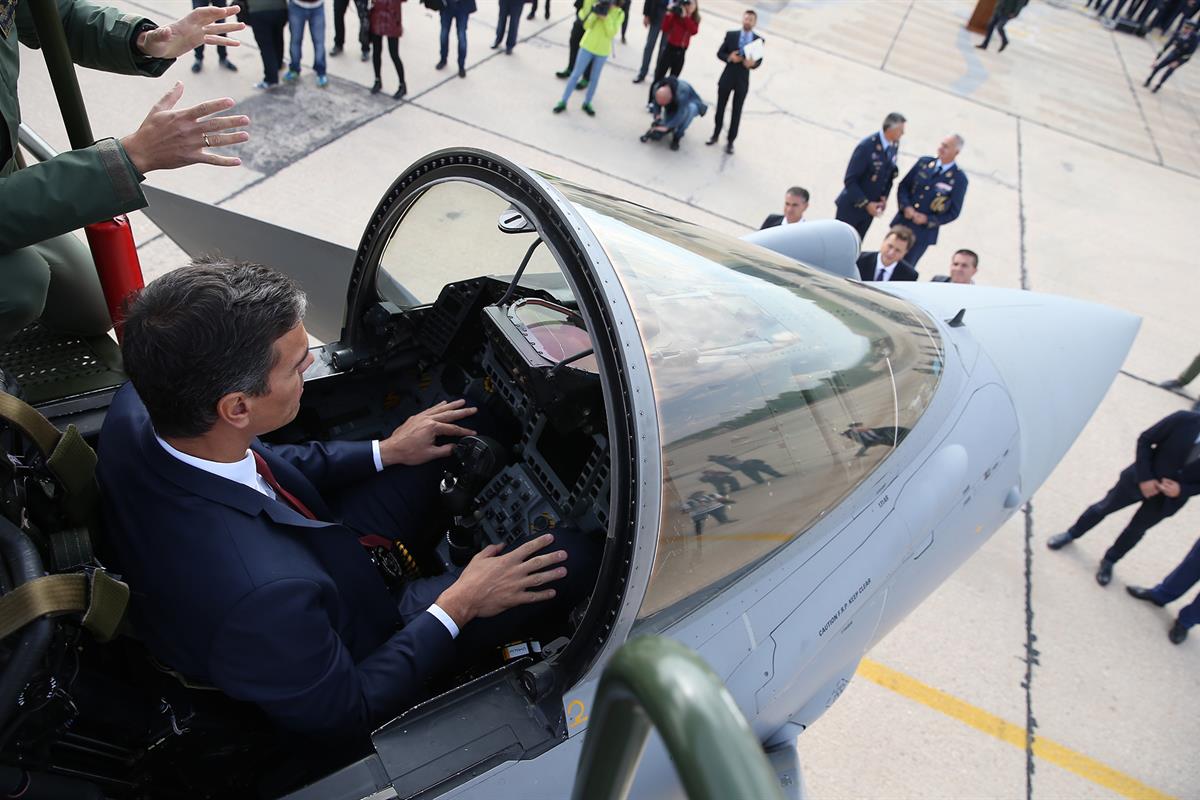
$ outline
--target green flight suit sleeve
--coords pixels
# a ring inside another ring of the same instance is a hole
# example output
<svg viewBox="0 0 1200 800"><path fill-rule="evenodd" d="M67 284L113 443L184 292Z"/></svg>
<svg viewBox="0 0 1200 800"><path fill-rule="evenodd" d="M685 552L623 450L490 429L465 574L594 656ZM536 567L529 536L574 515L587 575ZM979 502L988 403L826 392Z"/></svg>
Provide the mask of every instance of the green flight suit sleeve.
<svg viewBox="0 0 1200 800"><path fill-rule="evenodd" d="M0 179L0 253L8 252L119 214L145 207L147 202L140 186L141 179L119 143L112 138L101 140L87 148L65 152L48 161L17 170Z"/></svg>
<svg viewBox="0 0 1200 800"><path fill-rule="evenodd" d="M150 58L139 53L133 41L136 35L148 26L158 27L144 18L124 13L117 9L95 5L81 0L55 0L74 62L80 66L122 74L156 77L164 72L175 60ZM40 44L27 3L17 2L16 23L20 42L30 48L39 49Z"/></svg>

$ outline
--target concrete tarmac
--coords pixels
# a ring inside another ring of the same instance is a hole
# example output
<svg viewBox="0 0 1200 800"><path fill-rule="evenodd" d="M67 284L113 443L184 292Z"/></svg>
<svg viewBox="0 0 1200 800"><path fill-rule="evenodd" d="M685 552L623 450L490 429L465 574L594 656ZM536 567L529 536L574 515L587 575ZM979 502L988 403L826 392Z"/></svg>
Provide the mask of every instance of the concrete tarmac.
<svg viewBox="0 0 1200 800"><path fill-rule="evenodd" d="M405 6L402 44L409 94L404 102L390 99L397 81L384 54L384 95L369 95L373 73L354 48L329 61L330 87L320 91L307 64L299 84L264 94L250 88L262 73L252 35L232 55L241 72L220 71L210 47L203 72L192 75L189 55L153 82L79 71L97 137L128 134L176 78L187 85L182 106L229 94L254 119L242 169L193 168L150 175L150 183L352 247L386 187L413 159L450 144L487 148L522 163L719 230L742 234L781 207L784 188L797 183L813 192L809 218L829 218L850 150L893 109L910 118L900 157L902 171L953 131L967 140L959 161L971 181L963 212L919 264L923 279L946 272L954 249L966 246L982 254L977 283L1064 294L1127 309L1143 317L1142 329L1121 375L1075 446L1030 504L873 651L841 699L798 743L808 790L817 798L1199 797L1200 629L1178 647L1165 637L1179 604L1161 610L1129 598L1124 585L1153 585L1170 571L1200 534L1200 502L1157 527L1119 566L1107 589L1093 581L1096 563L1133 511L1115 515L1070 548L1053 554L1044 543L1105 492L1133 457L1137 433L1190 401L1152 385L1177 374L1200 349L1190 210L1200 208L1200 65L1184 65L1157 95L1140 86L1162 40L1113 33L1096 22L1080 0L1033 0L1007 29L1012 41L1004 53L974 49L980 38L964 29L973 4L964 0L759 2L760 32L767 38L765 63L753 76L735 156L705 145L713 117L697 119L678 153L636 140L647 124L645 85L631 86L645 40L637 13L603 75L592 119L581 113L577 94L565 115L549 113L565 86L551 74L565 65L571 3L557 0L550 19L523 20L514 55L492 50L496 3L483 0L471 21L467 79L448 70L437 72L437 18L414 1ZM713 104L721 65L714 56L724 30L736 28L744 3L708 0L683 75ZM25 120L58 147L67 145L40 58L25 49L21 85ZM139 213L133 219L144 266L149 277L184 263L184 255ZM164 23L190 10L183 0L123 0L120 7ZM875 250L887 225L877 220L863 247Z"/></svg>

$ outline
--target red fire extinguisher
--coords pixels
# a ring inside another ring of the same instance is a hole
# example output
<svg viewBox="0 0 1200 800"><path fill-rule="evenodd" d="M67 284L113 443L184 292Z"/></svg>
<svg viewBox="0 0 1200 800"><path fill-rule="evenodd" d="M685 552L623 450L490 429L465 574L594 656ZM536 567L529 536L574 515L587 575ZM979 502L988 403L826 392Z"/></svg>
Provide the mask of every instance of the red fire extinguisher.
<svg viewBox="0 0 1200 800"><path fill-rule="evenodd" d="M131 294L145 286L132 230L126 215L120 215L111 220L86 225L85 231L112 321L119 341L122 337L125 303Z"/></svg>

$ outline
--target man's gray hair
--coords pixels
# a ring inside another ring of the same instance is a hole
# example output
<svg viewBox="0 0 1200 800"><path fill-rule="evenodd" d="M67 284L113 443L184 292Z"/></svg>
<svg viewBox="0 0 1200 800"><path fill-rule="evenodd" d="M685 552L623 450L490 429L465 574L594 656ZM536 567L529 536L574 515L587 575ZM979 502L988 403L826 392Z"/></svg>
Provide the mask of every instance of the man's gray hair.
<svg viewBox="0 0 1200 800"><path fill-rule="evenodd" d="M900 112L890 112L885 118L882 124L882 130L885 132L891 128L907 122L906 118Z"/></svg>
<svg viewBox="0 0 1200 800"><path fill-rule="evenodd" d="M953 139L955 140L958 151L961 152L965 144L965 141L961 135L956 133L957 134L952 134Z"/></svg>

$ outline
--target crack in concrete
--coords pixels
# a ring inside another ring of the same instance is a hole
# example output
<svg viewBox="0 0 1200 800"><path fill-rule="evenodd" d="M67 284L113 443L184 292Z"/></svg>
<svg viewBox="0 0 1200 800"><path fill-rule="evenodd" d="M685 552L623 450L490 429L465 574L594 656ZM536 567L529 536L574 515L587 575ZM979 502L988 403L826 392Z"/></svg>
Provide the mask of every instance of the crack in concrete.
<svg viewBox="0 0 1200 800"><path fill-rule="evenodd" d="M1020 289L1025 290L1030 290L1030 283L1026 257L1026 218L1023 191L1023 154L1022 121L1018 116L1016 124L1018 179L1017 187L1019 234L1019 261Z"/></svg>
<svg viewBox="0 0 1200 800"><path fill-rule="evenodd" d="M886 65L901 34L914 5L916 0L910 0L909 5L895 33L887 51L879 67L880 71L886 71Z"/></svg>
<svg viewBox="0 0 1200 800"><path fill-rule="evenodd" d="M1109 35L1126 79L1131 94L1137 107L1147 135L1154 149L1159 165L1164 163L1161 151L1153 134L1139 96L1123 55L1117 42L1115 32L1110 31Z"/></svg>
<svg viewBox="0 0 1200 800"><path fill-rule="evenodd" d="M1034 614L1032 596L1033 551L1032 547L1034 524L1032 498L1023 507L1024 521L1025 585L1025 676L1021 685L1025 692L1026 717L1025 736L1026 766L1026 800L1032 800L1034 774L1036 768L1033 747L1036 736L1034 732L1037 724L1033 711L1032 683L1034 666L1039 664L1039 653L1035 646L1037 636L1033 632Z"/></svg>

